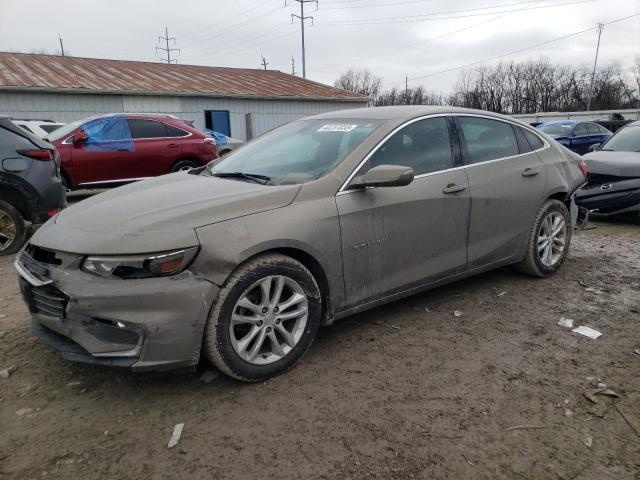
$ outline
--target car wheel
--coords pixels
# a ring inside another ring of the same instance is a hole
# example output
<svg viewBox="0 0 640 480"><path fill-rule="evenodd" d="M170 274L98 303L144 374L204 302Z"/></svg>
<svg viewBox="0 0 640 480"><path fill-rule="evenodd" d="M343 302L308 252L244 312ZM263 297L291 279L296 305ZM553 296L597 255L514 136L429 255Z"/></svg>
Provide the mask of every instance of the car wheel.
<svg viewBox="0 0 640 480"><path fill-rule="evenodd" d="M530 231L528 239L526 255L523 261L516 265L517 269L529 275L539 277L547 277L556 272L562 264L568 253L572 233L570 215L566 206L558 200L547 200L537 214Z"/></svg>
<svg viewBox="0 0 640 480"><path fill-rule="evenodd" d="M180 160L175 163L172 167L171 172L186 171L202 166L197 162L198 161L186 159L184 160Z"/></svg>
<svg viewBox="0 0 640 480"><path fill-rule="evenodd" d="M203 346L205 355L210 362L224 373L236 379L249 382L261 381L288 370L301 358L310 346L318 330L322 308L320 292L314 277L304 265L289 257L278 254L267 254L249 260L232 273L219 293L205 328Z"/></svg>
<svg viewBox="0 0 640 480"><path fill-rule="evenodd" d="M4 201L0 200L0 255L5 255L13 253L19 250L24 244L26 237L26 227L24 219L18 210L12 205Z"/></svg>

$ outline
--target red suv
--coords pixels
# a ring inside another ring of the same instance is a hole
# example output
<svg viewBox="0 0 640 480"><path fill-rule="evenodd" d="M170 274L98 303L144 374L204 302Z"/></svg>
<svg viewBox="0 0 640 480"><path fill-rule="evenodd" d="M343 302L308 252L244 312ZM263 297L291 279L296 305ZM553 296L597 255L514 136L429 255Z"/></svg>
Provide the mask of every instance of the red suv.
<svg viewBox="0 0 640 480"><path fill-rule="evenodd" d="M143 114L113 114L92 117L71 123L54 131L46 139L57 148L61 159L61 174L66 187L70 189L115 185L202 166L219 157L213 139L183 120L171 115Z"/></svg>

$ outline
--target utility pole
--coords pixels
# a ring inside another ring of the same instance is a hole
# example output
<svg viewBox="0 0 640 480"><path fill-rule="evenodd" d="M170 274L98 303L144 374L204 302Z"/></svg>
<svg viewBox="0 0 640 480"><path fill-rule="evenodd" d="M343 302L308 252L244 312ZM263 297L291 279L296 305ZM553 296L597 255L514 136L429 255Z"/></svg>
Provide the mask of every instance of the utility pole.
<svg viewBox="0 0 640 480"><path fill-rule="evenodd" d="M268 63L267 63L265 58L262 54L261 56L262 60L261 64L266 72L267 68Z"/></svg>
<svg viewBox="0 0 640 480"><path fill-rule="evenodd" d="M408 91L408 76L405 76L405 92L406 104L408 105L410 104L409 100Z"/></svg>
<svg viewBox="0 0 640 480"><path fill-rule="evenodd" d="M292 75L296 76L295 65L295 60L293 56L292 55L291 59Z"/></svg>
<svg viewBox="0 0 640 480"><path fill-rule="evenodd" d="M63 58L65 55L63 43L62 39L60 34L58 34L59 38L59 41L61 49L61 54Z"/></svg>
<svg viewBox="0 0 640 480"><path fill-rule="evenodd" d="M160 59L163 63L165 60L167 64L176 63L177 65L177 59L171 59L171 52L176 51L180 54L180 49L174 48L170 48L169 45L170 40L173 40L174 46L176 42L175 37L169 37L168 31L168 27L165 27L165 36L159 36L159 41L165 41L167 47L161 47L155 46L156 53L160 50L166 52L167 59Z"/></svg>
<svg viewBox="0 0 640 480"><path fill-rule="evenodd" d="M301 25L301 39L302 61L302 70L303 78L306 78L306 69L305 46L305 35L304 37L305 20L311 19L313 27L313 16L304 17L304 5L307 3L316 3L316 11L318 8L318 0L292 0L300 4L300 15L291 14L292 24L294 18L299 18ZM286 0L285 1L286 6Z"/></svg>
<svg viewBox="0 0 640 480"><path fill-rule="evenodd" d="M596 52L593 69L591 79L588 97L587 108L587 112L590 111L592 98L593 94L594 80L596 72L597 62L598 58L601 35L604 25L603 23L598 23L598 36Z"/></svg>

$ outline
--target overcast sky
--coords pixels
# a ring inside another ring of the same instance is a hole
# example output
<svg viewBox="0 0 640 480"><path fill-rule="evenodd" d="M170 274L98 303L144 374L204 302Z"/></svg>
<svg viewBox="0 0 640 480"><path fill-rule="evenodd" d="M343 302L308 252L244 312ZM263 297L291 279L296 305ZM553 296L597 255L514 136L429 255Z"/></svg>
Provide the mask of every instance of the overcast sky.
<svg viewBox="0 0 640 480"><path fill-rule="evenodd" d="M422 85L446 93L453 87L462 66L523 49L527 50L505 56L502 60L522 60L546 57L555 62L592 64L598 35L595 29L544 45L540 44L640 12L640 0L319 0L317 11L315 3L305 4L305 16L314 16L314 26L309 19L306 27L307 78L330 84L348 67L367 68L383 78L384 84L403 86L406 74L410 86ZM299 21L291 22L291 13L300 14L299 4L291 0L252 0L0 0L0 51L59 51L58 34L62 36L65 50L75 56L150 61L158 61L163 52L154 52L166 25L175 41L170 47L182 50L174 53L179 63L237 67L259 68L262 54L268 63L268 68L291 72L291 58L295 59L297 74L302 71ZM599 63L618 62L628 69L640 52L640 15L607 26L603 29Z"/></svg>

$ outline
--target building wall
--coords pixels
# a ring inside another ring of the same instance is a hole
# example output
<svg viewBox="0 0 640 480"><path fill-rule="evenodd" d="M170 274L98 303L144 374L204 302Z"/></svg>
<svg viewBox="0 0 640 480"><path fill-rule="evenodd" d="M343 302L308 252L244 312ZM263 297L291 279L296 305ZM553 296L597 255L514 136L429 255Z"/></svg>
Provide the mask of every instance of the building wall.
<svg viewBox="0 0 640 480"><path fill-rule="evenodd" d="M282 100L229 99L208 97L174 96L87 94L20 92L6 92L0 92L0 115L6 115L17 118L41 118L64 122L69 122L96 114L123 112L168 113L194 121L197 128L205 128L205 110L226 110L230 111L231 136L241 139L247 139L246 114L251 114L251 126L254 137L284 123L309 115L350 108L367 107L367 102L300 101Z"/></svg>

